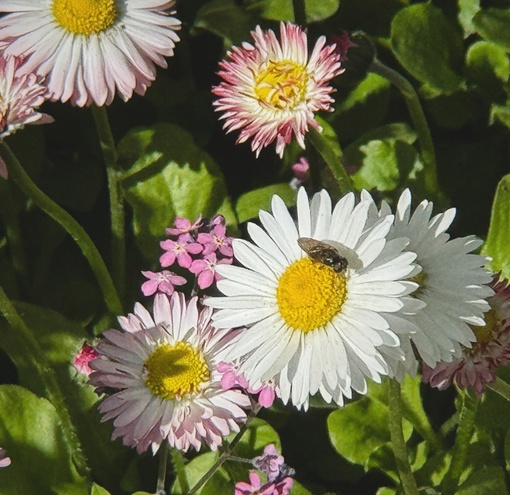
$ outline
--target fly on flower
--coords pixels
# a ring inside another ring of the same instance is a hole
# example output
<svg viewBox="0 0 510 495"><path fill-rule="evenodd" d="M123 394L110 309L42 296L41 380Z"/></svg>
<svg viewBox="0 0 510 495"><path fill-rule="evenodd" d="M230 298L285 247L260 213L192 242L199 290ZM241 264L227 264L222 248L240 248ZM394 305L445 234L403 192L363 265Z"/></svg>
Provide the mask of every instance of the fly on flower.
<svg viewBox="0 0 510 495"><path fill-rule="evenodd" d="M340 255L336 249L327 243L310 238L302 237L297 240L298 244L308 255L313 260L319 262L334 269L335 271L340 273L345 271L348 266L348 262L346 258Z"/></svg>

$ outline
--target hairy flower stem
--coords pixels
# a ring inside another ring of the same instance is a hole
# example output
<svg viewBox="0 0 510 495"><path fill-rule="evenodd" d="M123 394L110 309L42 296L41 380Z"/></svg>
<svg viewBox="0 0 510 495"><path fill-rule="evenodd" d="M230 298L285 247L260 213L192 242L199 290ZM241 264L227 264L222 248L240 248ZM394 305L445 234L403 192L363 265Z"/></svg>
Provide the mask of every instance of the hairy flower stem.
<svg viewBox="0 0 510 495"><path fill-rule="evenodd" d="M122 301L126 292L126 255L125 232L125 219L124 198L122 193L121 182L123 178L123 172L118 165L116 148L105 106L92 106L92 112L94 118L107 173L109 193L112 242L111 247L111 258L113 278Z"/></svg>
<svg viewBox="0 0 510 495"><path fill-rule="evenodd" d="M479 401L476 397L465 391L462 395L462 402L457 429L450 467L443 480L441 493L444 495L453 495L457 493L459 480L465 468L467 456L471 439L474 431L474 424L478 407Z"/></svg>
<svg viewBox="0 0 510 495"><path fill-rule="evenodd" d="M396 71L388 67L375 58L369 67L369 71L379 75L387 79L399 89L405 101L416 132L418 134L421 153L424 165L424 177L426 190L430 197L437 197L438 193L438 184L436 158L434 146L429 127L426 119L418 96L415 90L409 81Z"/></svg>
<svg viewBox="0 0 510 495"><path fill-rule="evenodd" d="M46 360L45 354L29 328L0 285L0 311L10 327L8 333L1 336L3 346L18 369L24 369L30 377L32 390L45 396L54 407L58 416L62 433L71 452L74 463L78 472L83 476L88 476L89 468L69 413L64 396L58 384L54 370Z"/></svg>
<svg viewBox="0 0 510 495"><path fill-rule="evenodd" d="M93 242L85 231L72 216L58 205L39 189L24 170L11 149L2 141L0 145L0 154L6 161L10 176L23 192L41 209L57 222L75 240L91 267L95 275L109 311L115 315L122 314L122 308L119 297L116 291L109 273L99 252Z"/></svg>
<svg viewBox="0 0 510 495"><path fill-rule="evenodd" d="M391 439L391 444L394 455L399 476L405 495L418 495L419 491L409 462L408 453L403 434L402 425L402 418L401 395L400 384L392 378L389 382L388 396L389 412L389 424Z"/></svg>
<svg viewBox="0 0 510 495"><path fill-rule="evenodd" d="M158 477L156 489L156 495L163 495L166 493L165 490L166 477L168 460L168 456L169 446L166 440L162 442L159 451L159 462Z"/></svg>
<svg viewBox="0 0 510 495"><path fill-rule="evenodd" d="M506 382L502 380L498 377L496 377L496 381L487 385L487 387L507 400L510 401L510 385Z"/></svg>
<svg viewBox="0 0 510 495"><path fill-rule="evenodd" d="M307 23L306 10L305 0L292 0L293 9L294 13L294 23L302 27L306 27Z"/></svg>
<svg viewBox="0 0 510 495"><path fill-rule="evenodd" d="M18 213L12 206L14 201L12 194L12 189L13 185L8 182L0 184L0 215L4 221L5 231L5 235L7 239L10 255L12 259L12 265L15 271L23 280L27 281L27 263L24 246L22 240L21 230L19 222Z"/></svg>
<svg viewBox="0 0 510 495"><path fill-rule="evenodd" d="M183 494L187 494L190 489L189 484L185 470L184 458L182 452L175 448L170 449L172 463L179 483Z"/></svg>
<svg viewBox="0 0 510 495"><path fill-rule="evenodd" d="M186 495L193 495L199 491L209 480L227 459L228 460L233 450L245 434L252 419L256 417L262 406L256 403L253 407L245 422L241 427L239 431L230 444L226 445L215 464L208 471L193 487Z"/></svg>
<svg viewBox="0 0 510 495"><path fill-rule="evenodd" d="M317 150L327 164L339 186L340 190L343 194L356 191L356 189L351 178L347 173L341 161L342 156L342 152L338 143L336 143L334 147L324 136L314 128L310 128L307 137L308 139Z"/></svg>

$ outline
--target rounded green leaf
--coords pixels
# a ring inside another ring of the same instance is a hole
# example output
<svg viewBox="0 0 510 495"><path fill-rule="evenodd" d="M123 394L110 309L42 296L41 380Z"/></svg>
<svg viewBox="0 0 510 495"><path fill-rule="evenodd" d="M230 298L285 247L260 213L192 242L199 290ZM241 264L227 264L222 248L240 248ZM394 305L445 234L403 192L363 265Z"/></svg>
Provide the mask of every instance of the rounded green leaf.
<svg viewBox="0 0 510 495"><path fill-rule="evenodd" d="M307 23L320 21L331 17L338 9L340 4L339 0L305 0L307 19ZM280 21L294 21L294 13L292 0L263 0L263 5L262 16L268 19Z"/></svg>
<svg viewBox="0 0 510 495"><path fill-rule="evenodd" d="M296 200L296 192L292 189L288 183L282 183L268 186L251 191L240 196L235 206L237 216L240 223L257 217L260 210L264 210L269 211L271 207L271 199L275 194L281 197L289 207L294 205Z"/></svg>
<svg viewBox="0 0 510 495"><path fill-rule="evenodd" d="M397 58L404 68L413 76L420 81L447 93L454 91L461 82L460 72L463 64L462 37L455 27L451 24L441 10L428 3L420 3L400 10L394 17L391 28L391 41L393 50Z"/></svg>
<svg viewBox="0 0 510 495"><path fill-rule="evenodd" d="M36 493L49 493L63 495L88 495L90 491L85 479L80 477L75 469L69 448L63 436L58 415L50 402L19 386L3 384L0 388L0 446L4 447L12 461L8 468L0 469L0 494L5 495L32 495Z"/></svg>
<svg viewBox="0 0 510 495"><path fill-rule="evenodd" d="M176 125L165 123L150 127L133 130L119 144L119 159L128 170L123 185L126 199L133 209L133 227L139 248L147 258L152 260L158 257L160 253L159 242L164 235L165 228L170 226L176 216L194 219L201 214L206 217L211 217L217 213L224 214L228 224L237 223L228 197L223 174L212 157L196 145L190 133Z"/></svg>
<svg viewBox="0 0 510 495"><path fill-rule="evenodd" d="M472 44L469 48L466 55L466 70L468 78L475 83L491 97L502 91L502 84L507 82L510 74L510 62L505 50L495 43L482 41Z"/></svg>
<svg viewBox="0 0 510 495"><path fill-rule="evenodd" d="M497 272L501 272L501 278L506 279L510 279L510 207L510 175L505 175L498 185L493 203L489 230L486 241L482 249L482 253L492 258L489 264L492 271Z"/></svg>
<svg viewBox="0 0 510 495"><path fill-rule="evenodd" d="M484 39L495 43L501 46L508 52L510 52L510 9L489 8L485 10L478 12L473 19L476 30Z"/></svg>

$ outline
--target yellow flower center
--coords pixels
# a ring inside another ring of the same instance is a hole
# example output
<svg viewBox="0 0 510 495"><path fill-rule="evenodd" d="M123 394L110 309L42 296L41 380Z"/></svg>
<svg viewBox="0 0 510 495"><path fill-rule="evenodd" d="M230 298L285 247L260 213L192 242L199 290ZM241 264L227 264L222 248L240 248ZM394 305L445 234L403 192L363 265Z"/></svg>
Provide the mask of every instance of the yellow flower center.
<svg viewBox="0 0 510 495"><path fill-rule="evenodd" d="M145 384L154 395L170 400L182 398L186 394L194 394L198 392L203 384L210 379L210 373L208 365L199 350L186 342L178 342L174 345L166 344L160 345L147 359L144 364L146 373Z"/></svg>
<svg viewBox="0 0 510 495"><path fill-rule="evenodd" d="M259 101L264 105L279 109L292 109L304 100L308 76L305 66L299 65L291 61L285 60L283 61L270 61L267 68L259 74L255 81L255 94Z"/></svg>
<svg viewBox="0 0 510 495"><path fill-rule="evenodd" d="M118 12L116 7L115 0L53 0L52 7L52 12L56 22L62 27L71 33L78 35L79 34L87 36L105 31L115 24L117 18Z"/></svg>
<svg viewBox="0 0 510 495"><path fill-rule="evenodd" d="M302 258L291 264L280 277L276 296L280 314L287 324L292 328L306 333L323 327L339 313L347 297L346 278L343 273L336 272L333 268L307 258Z"/></svg>
<svg viewBox="0 0 510 495"><path fill-rule="evenodd" d="M416 282L414 283L418 284L418 288L410 295L413 297L418 297L423 291L425 287L426 289L426 283L427 275L426 273L423 269L422 271L410 279L411 282Z"/></svg>
<svg viewBox="0 0 510 495"><path fill-rule="evenodd" d="M471 330L472 329L477 339L477 343L486 343L490 341L493 337L494 331L497 332L497 328L500 323L495 310L492 308L487 312L485 314L485 326L471 326Z"/></svg>

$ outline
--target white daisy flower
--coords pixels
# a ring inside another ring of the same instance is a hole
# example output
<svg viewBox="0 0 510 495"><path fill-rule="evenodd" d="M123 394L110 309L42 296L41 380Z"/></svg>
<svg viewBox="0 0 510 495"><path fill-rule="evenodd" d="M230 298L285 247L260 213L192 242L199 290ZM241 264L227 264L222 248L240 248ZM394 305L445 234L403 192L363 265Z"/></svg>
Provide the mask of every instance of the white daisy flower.
<svg viewBox="0 0 510 495"><path fill-rule="evenodd" d="M46 83L53 100L70 101L81 107L93 103L99 106L111 103L117 90L124 100L129 99L134 91L143 95L156 76L156 65L167 67L164 57L172 56L175 43L180 40L175 32L180 28L180 21L169 15L174 1L160 0L0 0L0 13L8 13L0 19L0 48L7 54L29 56L23 68L28 72L35 72L46 77Z"/></svg>
<svg viewBox="0 0 510 495"><path fill-rule="evenodd" d="M397 205L394 225L388 235L388 239L407 237L410 241L406 249L417 254L416 261L423 269L413 280L420 285L410 298L426 304L421 311L409 313L404 310L390 317L390 324L402 327L404 318L410 327L408 335L401 337L403 347L406 353L405 370L414 374L417 368L417 362L413 355L413 346L426 364L433 368L439 361L451 361L453 357L460 356L464 347L470 348L476 338L470 326L485 326L484 313L491 308L485 299L494 293L487 285L491 282L491 274L484 268L486 258L472 253L483 243L474 236L452 239L446 232L455 217L455 209L450 209L432 217L433 203L423 200L412 214L411 209L411 192L407 189L401 195ZM379 215L384 216L391 212L389 206L384 202ZM370 216L378 222L378 214L373 204ZM367 200L372 200L365 192L362 196ZM401 377L403 370L401 369L395 373Z"/></svg>
<svg viewBox="0 0 510 495"><path fill-rule="evenodd" d="M236 338L236 332L214 331L210 325L211 308L197 309L197 298L191 299L187 305L182 293L174 292L171 297L161 293L155 296L154 317L140 304L136 304L134 313L118 319L124 331L107 330L96 349L100 356L89 364L94 371L90 376L90 382L101 391L116 390L100 404L99 411L104 414L102 421L115 418L112 439L122 437L124 444L136 448L138 452L146 451L150 446L155 453L165 438L172 447L186 452L191 446L198 450L204 442L215 451L226 436L239 429L238 424L246 421L246 415L242 408L250 406L249 398L238 390L224 390L221 385L222 374L215 367L224 360L224 345Z"/></svg>
<svg viewBox="0 0 510 495"><path fill-rule="evenodd" d="M310 204L304 189L299 189L297 201L297 225L280 197L273 196L272 213L260 211L262 228L254 224L248 224L248 231L255 244L238 239L233 240L234 256L244 267L223 265L217 268L223 279L218 282L218 287L225 297L209 297L204 303L219 310L213 316L213 325L218 328L250 326L233 345L229 345L228 360L241 359L240 370L254 389L264 381L273 380L284 403L290 400L295 406L307 408L309 396L319 392L325 400L343 404L343 396L351 398L352 390L366 394L366 376L376 381L389 372L385 356L379 349L383 347L399 349L399 340L394 329L390 329L385 316L402 309L401 297L413 291L417 285L401 280L416 273L413 253L402 251L408 240L385 241L393 219L391 215L381 219L370 228L366 226L370 201L363 201L355 206L354 194L348 194L338 202L333 211L330 198L326 191L316 194ZM315 249L311 239L327 244ZM301 242L307 253L297 243L300 238L310 238Z"/></svg>

